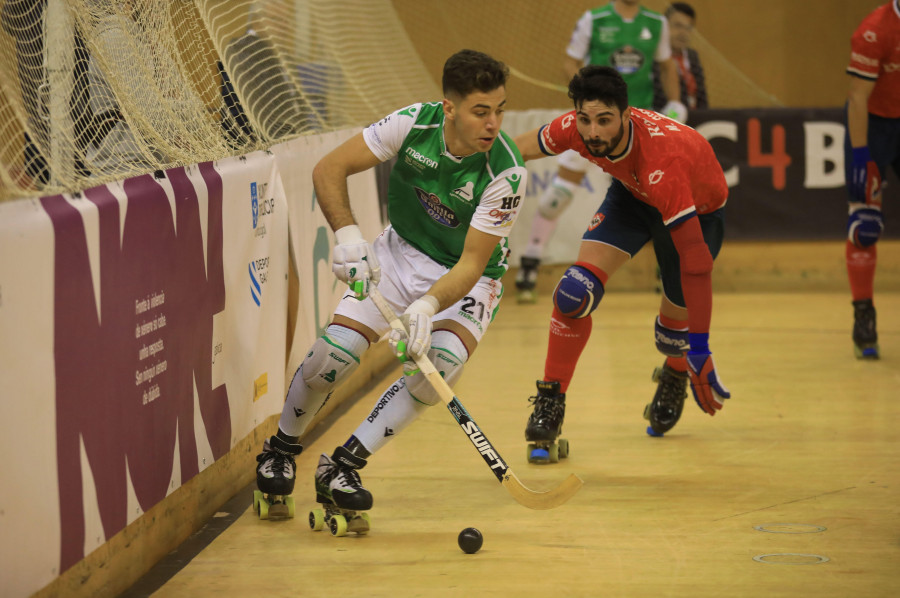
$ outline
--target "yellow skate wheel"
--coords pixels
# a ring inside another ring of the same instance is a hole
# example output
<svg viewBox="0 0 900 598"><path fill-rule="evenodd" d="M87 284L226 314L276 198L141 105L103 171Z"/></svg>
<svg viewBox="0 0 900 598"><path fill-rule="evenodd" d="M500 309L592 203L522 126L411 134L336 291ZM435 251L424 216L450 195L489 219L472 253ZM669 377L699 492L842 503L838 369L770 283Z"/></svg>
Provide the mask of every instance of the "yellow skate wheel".
<svg viewBox="0 0 900 598"><path fill-rule="evenodd" d="M661 367L656 367L653 372L651 378L654 383L658 382L662 373L663 373L663 368Z"/></svg>
<svg viewBox="0 0 900 598"><path fill-rule="evenodd" d="M334 537L340 537L346 535L347 531L347 520L343 515L337 514L331 517L329 521L329 526L331 533Z"/></svg>
<svg viewBox="0 0 900 598"><path fill-rule="evenodd" d="M325 526L325 512L321 509L317 508L310 511L309 516L309 525L312 531L321 531Z"/></svg>
<svg viewBox="0 0 900 598"><path fill-rule="evenodd" d="M553 444L548 447L549 459L550 463L557 463L560 457L559 452L559 448L560 448L558 444Z"/></svg>
<svg viewBox="0 0 900 598"><path fill-rule="evenodd" d="M568 457L569 453L569 443L567 439L559 439L558 444L559 444L558 449L558 456L560 459Z"/></svg>
<svg viewBox="0 0 900 598"><path fill-rule="evenodd" d="M263 493L259 490L254 490L253 497L253 506L254 512L258 512L258 503L264 499Z"/></svg>
<svg viewBox="0 0 900 598"><path fill-rule="evenodd" d="M295 517L295 504L293 496L287 496L284 498L284 502L288 510L288 515L291 519Z"/></svg>
<svg viewBox="0 0 900 598"><path fill-rule="evenodd" d="M256 502L257 506L256 511L259 519L265 520L269 518L269 504L267 499L263 498Z"/></svg>

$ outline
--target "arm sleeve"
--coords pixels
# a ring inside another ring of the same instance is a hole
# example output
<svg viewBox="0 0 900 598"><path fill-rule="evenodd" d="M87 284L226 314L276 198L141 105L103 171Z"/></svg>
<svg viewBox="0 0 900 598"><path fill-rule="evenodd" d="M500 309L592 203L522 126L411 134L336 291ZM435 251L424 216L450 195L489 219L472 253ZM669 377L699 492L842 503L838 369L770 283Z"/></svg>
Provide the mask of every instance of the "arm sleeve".
<svg viewBox="0 0 900 598"><path fill-rule="evenodd" d="M507 169L500 174L485 188L469 226L482 232L500 237L508 237L520 211L521 199L527 186L527 170L523 165Z"/></svg>
<svg viewBox="0 0 900 598"><path fill-rule="evenodd" d="M662 28L661 28L659 44L657 46L654 58L657 63L668 59L672 57L670 42L670 34L667 19L663 18L662 21Z"/></svg>
<svg viewBox="0 0 900 598"><path fill-rule="evenodd" d="M690 333L709 333L711 318L712 300L711 276L713 265L713 258L704 240L698 217L691 217L670 229L672 239L680 258L681 278L682 289L688 311L688 325Z"/></svg>
<svg viewBox="0 0 900 598"><path fill-rule="evenodd" d="M414 104L397 111L370 125L363 130L363 138L369 148L376 157L383 162L393 157L399 152L403 142L411 130L421 109L421 104Z"/></svg>
<svg viewBox="0 0 900 598"><path fill-rule="evenodd" d="M572 58L578 60L587 61L593 19L590 11L586 11L576 24L565 53Z"/></svg>

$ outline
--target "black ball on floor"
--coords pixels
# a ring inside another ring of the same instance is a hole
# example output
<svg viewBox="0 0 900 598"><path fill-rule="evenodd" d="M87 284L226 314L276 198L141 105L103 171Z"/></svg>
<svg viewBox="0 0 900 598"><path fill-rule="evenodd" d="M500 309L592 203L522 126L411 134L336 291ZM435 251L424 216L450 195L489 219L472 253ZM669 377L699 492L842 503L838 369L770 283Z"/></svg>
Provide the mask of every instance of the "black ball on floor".
<svg viewBox="0 0 900 598"><path fill-rule="evenodd" d="M460 548L467 554L472 554L478 551L482 547L483 541L483 537L481 533L478 529L471 527L462 530L458 537L458 543Z"/></svg>

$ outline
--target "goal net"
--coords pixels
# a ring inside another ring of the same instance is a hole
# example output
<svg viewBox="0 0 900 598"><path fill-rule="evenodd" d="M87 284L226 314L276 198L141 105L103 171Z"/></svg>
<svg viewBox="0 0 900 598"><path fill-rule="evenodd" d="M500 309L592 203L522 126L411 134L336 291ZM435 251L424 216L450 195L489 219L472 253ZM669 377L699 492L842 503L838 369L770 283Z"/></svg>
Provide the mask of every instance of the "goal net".
<svg viewBox="0 0 900 598"><path fill-rule="evenodd" d="M0 0L0 199L74 191L140 173L246 153L297 136L364 125L414 100L439 96L436 84L412 47L389 0L46 0Z"/></svg>
<svg viewBox="0 0 900 598"><path fill-rule="evenodd" d="M71 0L0 0L0 200L75 191L133 175L250 152L294 137L365 125L410 102L440 98L439 81L444 60L463 47L492 53L511 67L509 109L568 108L560 63L575 20L598 1L492 0L489 10L481 0ZM711 105L718 107L769 106L779 102L750 82L696 31L694 41L704 64ZM650 9L663 11L667 0L643 0Z"/></svg>

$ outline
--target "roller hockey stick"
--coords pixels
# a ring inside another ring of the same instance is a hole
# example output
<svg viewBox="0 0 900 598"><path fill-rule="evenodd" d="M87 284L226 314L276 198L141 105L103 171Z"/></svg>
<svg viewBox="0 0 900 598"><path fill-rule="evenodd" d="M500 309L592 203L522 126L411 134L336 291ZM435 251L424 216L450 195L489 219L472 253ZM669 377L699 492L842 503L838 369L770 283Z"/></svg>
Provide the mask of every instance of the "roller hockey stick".
<svg viewBox="0 0 900 598"><path fill-rule="evenodd" d="M530 509L543 510L555 508L567 502L583 485L583 481L575 474L571 474L554 489L540 492L532 490L523 484L503 459L472 418L427 356L423 356L415 359L416 364L439 395L498 480L501 484L517 502ZM403 325L389 304L374 285L370 288L369 295L385 319L393 329L405 330Z"/></svg>

